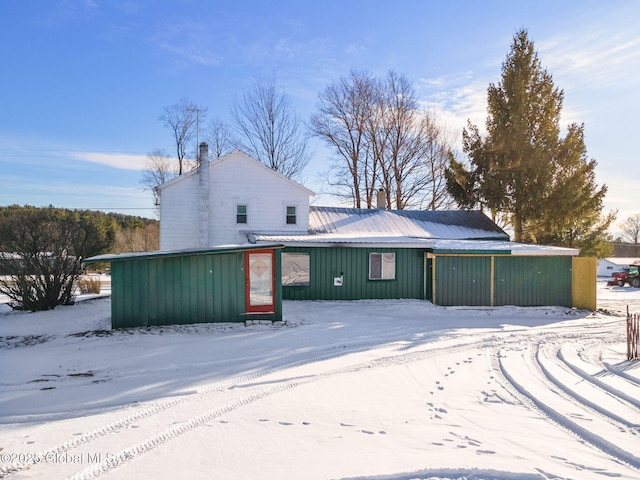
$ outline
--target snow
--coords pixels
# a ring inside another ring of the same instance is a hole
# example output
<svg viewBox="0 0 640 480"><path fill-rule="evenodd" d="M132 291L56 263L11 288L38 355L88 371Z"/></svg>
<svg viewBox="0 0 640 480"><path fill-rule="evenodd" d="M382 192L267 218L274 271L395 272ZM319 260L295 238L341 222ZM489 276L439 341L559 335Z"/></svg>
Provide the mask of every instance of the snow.
<svg viewBox="0 0 640 480"><path fill-rule="evenodd" d="M0 474L13 479L39 478L172 479L497 479L640 479L640 362L626 361L625 308L640 314L640 289L609 287L599 281L597 312L554 307L446 308L415 300L332 302L284 302L284 323L277 325L204 324L110 331L110 297L86 297L75 305L39 313L14 312L0 303Z"/></svg>

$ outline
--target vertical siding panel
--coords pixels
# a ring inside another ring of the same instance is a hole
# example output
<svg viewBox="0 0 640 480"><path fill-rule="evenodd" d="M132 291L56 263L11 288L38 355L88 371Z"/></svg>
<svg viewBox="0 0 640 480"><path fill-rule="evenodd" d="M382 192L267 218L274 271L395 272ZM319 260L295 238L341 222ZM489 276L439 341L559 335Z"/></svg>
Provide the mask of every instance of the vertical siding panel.
<svg viewBox="0 0 640 480"><path fill-rule="evenodd" d="M207 322L214 322L216 317L214 311L214 282L215 278L213 270L213 256L207 255L205 258L205 274L204 281L205 289L204 287L205 303L205 316Z"/></svg>
<svg viewBox="0 0 640 480"><path fill-rule="evenodd" d="M424 285L424 250L384 248L311 247L287 247L284 253L308 253L310 257L310 286L283 286L283 298L293 300L344 300L398 298L422 298ZM369 280L369 256L371 252L382 253L392 252L396 254L396 280ZM344 276L343 287L335 287L332 280L342 272Z"/></svg>
<svg viewBox="0 0 640 480"><path fill-rule="evenodd" d="M490 280L491 265L490 257L460 256L439 256L436 263L436 290L437 294L436 301L438 305L452 306L456 305L487 306L491 305L490 292Z"/></svg>
<svg viewBox="0 0 640 480"><path fill-rule="evenodd" d="M571 257L561 256L511 256L507 257L496 257L496 305L542 306L549 305L571 306L570 298L571 282Z"/></svg>
<svg viewBox="0 0 640 480"><path fill-rule="evenodd" d="M179 323L180 319L179 289L180 275L178 259L174 258L167 258L166 263L169 270L169 274L165 276L165 281L168 281L167 288L168 294L167 299L168 301L167 316L164 320L163 325L173 323Z"/></svg>
<svg viewBox="0 0 640 480"><path fill-rule="evenodd" d="M212 283L213 294L212 297L212 307L213 321L218 322L222 322L221 315L222 292L220 285L225 281L221 277L222 273L220 267L220 262L213 258L211 259Z"/></svg>
<svg viewBox="0 0 640 480"><path fill-rule="evenodd" d="M112 287L111 304L112 328L119 328L124 327L123 314L123 307L125 302L124 295L124 278L123 276L124 262L112 262L111 267L111 283Z"/></svg>
<svg viewBox="0 0 640 480"><path fill-rule="evenodd" d="M160 319L163 305L163 301L162 296L158 294L161 290L159 284L159 280L162 276L162 272L161 268L162 264L162 259L154 259L148 261L147 272L147 284L148 306L147 325L156 325Z"/></svg>
<svg viewBox="0 0 640 480"><path fill-rule="evenodd" d="M245 312L245 284L244 257L246 250L209 254L182 255L145 258L134 258L112 262L112 327L118 328L147 325L183 324L205 322L243 321ZM282 288L280 281L279 250L272 250L275 262L273 266L275 275L275 314L269 318L282 320L281 300Z"/></svg>

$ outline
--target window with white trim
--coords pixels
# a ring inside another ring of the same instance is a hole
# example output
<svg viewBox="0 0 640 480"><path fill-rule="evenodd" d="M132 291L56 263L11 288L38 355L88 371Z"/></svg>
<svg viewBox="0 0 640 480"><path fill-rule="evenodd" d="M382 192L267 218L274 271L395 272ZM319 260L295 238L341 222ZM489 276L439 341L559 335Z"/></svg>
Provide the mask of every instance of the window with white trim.
<svg viewBox="0 0 640 480"><path fill-rule="evenodd" d="M242 205L238 204L236 208L236 223L239 224L247 224L247 205Z"/></svg>
<svg viewBox="0 0 640 480"><path fill-rule="evenodd" d="M307 253L282 253L281 261L282 277L282 286L310 286L310 255Z"/></svg>
<svg viewBox="0 0 640 480"><path fill-rule="evenodd" d="M395 280L395 253L370 253L369 260L369 280Z"/></svg>
<svg viewBox="0 0 640 480"><path fill-rule="evenodd" d="M297 223L296 214L296 207L294 206L287 206L286 209L286 224L289 225L294 225Z"/></svg>

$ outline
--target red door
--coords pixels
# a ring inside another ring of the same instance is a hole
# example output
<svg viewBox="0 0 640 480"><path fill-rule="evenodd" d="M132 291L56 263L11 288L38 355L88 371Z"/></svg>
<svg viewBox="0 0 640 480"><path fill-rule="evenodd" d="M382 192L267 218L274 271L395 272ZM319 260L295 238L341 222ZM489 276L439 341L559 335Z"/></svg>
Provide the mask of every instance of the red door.
<svg viewBox="0 0 640 480"><path fill-rule="evenodd" d="M248 314L254 313L275 312L275 254L273 250L253 250L245 252L245 274L246 296L246 310Z"/></svg>

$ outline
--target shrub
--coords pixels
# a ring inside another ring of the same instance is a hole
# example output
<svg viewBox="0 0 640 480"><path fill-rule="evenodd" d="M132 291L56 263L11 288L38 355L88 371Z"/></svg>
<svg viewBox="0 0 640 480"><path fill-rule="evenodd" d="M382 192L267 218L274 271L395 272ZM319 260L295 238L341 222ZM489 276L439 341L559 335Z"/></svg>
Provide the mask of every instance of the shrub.
<svg viewBox="0 0 640 480"><path fill-rule="evenodd" d="M101 282L99 277L80 277L77 282L77 286L81 294L99 294L101 290Z"/></svg>
<svg viewBox="0 0 640 480"><path fill-rule="evenodd" d="M68 305L74 302L75 283L82 273L82 259L104 252L112 245L115 235L115 221L99 212L65 210L52 207L38 208L27 206L23 207L15 206L0 207L0 271L7 272L6 276L0 277L0 292L10 298L9 306L16 309L36 311L52 309L59 305Z"/></svg>

